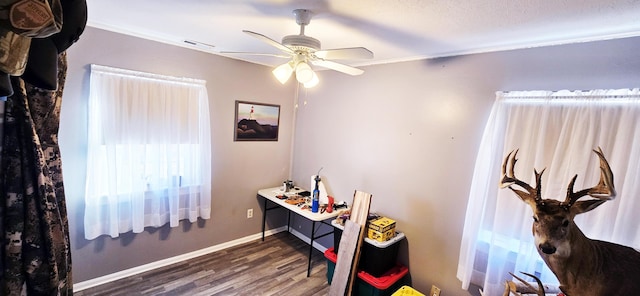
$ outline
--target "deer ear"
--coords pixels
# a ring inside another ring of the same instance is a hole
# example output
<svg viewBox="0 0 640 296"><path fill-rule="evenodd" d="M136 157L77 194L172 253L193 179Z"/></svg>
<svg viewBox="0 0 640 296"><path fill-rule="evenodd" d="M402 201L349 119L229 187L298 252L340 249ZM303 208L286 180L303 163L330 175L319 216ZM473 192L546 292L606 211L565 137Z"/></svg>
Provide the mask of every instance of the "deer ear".
<svg viewBox="0 0 640 296"><path fill-rule="evenodd" d="M575 202L571 207L571 213L575 215L587 212L592 210L604 203L607 200L592 199L591 200L587 200Z"/></svg>
<svg viewBox="0 0 640 296"><path fill-rule="evenodd" d="M533 197L531 193L526 192L516 189L509 187L519 198L527 204L531 206L535 210L536 205L536 201L534 195Z"/></svg>

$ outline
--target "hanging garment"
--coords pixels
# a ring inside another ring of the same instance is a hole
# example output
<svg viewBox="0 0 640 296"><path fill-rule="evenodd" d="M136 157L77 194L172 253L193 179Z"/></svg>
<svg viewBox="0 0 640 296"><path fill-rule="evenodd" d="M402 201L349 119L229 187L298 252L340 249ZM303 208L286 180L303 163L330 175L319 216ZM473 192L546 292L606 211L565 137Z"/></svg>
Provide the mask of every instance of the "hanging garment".
<svg viewBox="0 0 640 296"><path fill-rule="evenodd" d="M55 92L34 87L17 77L12 77L12 85L15 91L14 95L8 98L5 107L4 136L0 174L0 229L3 243L0 249L0 295L72 295L71 259L68 224L62 177L60 155L57 139L61 101L67 66L65 53L60 55L58 69L58 87Z"/></svg>

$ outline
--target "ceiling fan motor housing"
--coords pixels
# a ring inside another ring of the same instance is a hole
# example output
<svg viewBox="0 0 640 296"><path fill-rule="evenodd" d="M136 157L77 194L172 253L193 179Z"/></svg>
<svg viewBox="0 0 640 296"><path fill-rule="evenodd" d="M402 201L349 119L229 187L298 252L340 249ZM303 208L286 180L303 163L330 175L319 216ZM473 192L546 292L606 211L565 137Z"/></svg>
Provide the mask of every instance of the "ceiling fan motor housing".
<svg viewBox="0 0 640 296"><path fill-rule="evenodd" d="M282 38L282 44L287 46L295 51L297 50L313 52L317 51L321 49L321 45L320 41L312 37L304 35L289 35Z"/></svg>
<svg viewBox="0 0 640 296"><path fill-rule="evenodd" d="M291 56L290 61L277 67L273 72L281 83L285 83L294 71L299 82L311 85L313 80L317 84L317 77L314 73L309 64L331 69L340 72L351 75L359 75L363 73L363 70L329 60L334 59L348 59L369 58L373 58L373 53L364 47L342 48L335 49L321 50L321 42L317 39L304 35L305 26L309 24L313 14L310 10L302 9L296 9L293 12L296 17L296 23L301 26L299 35L289 35L284 37L280 43L264 35L246 30L242 31L274 47ZM272 56L283 57L282 55L274 55ZM259 55L273 55L271 54L258 54Z"/></svg>

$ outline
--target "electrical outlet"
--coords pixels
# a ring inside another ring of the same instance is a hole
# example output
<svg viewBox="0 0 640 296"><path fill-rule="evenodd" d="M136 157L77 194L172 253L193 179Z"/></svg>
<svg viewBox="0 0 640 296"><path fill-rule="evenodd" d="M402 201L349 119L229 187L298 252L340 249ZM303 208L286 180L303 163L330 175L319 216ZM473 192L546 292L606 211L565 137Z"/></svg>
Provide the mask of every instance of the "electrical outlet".
<svg viewBox="0 0 640 296"><path fill-rule="evenodd" d="M431 290L429 296L440 296L440 292L441 292L440 288L436 287L438 286L432 285Z"/></svg>
<svg viewBox="0 0 640 296"><path fill-rule="evenodd" d="M253 209L248 209L247 212L247 218L252 218L253 216Z"/></svg>

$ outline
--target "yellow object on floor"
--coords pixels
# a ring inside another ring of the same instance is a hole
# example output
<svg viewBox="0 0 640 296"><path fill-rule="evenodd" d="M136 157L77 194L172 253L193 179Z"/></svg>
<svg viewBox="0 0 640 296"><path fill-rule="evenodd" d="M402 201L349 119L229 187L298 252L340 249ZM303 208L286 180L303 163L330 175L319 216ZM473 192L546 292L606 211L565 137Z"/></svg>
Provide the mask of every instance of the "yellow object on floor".
<svg viewBox="0 0 640 296"><path fill-rule="evenodd" d="M402 287L392 294L392 296L427 296L419 292L411 287L407 286L402 286Z"/></svg>

